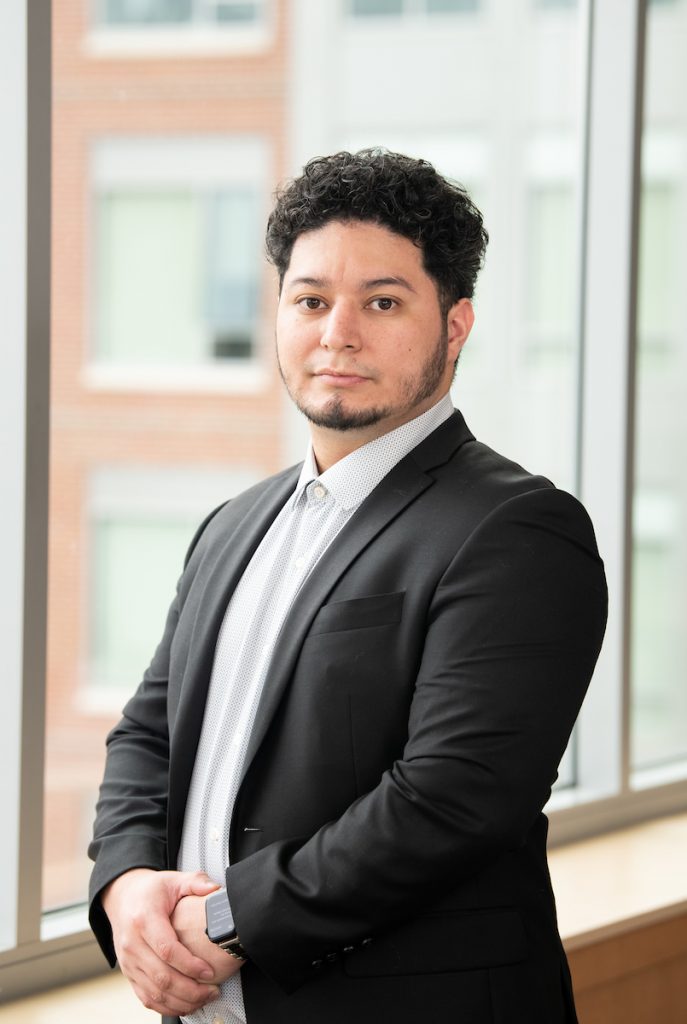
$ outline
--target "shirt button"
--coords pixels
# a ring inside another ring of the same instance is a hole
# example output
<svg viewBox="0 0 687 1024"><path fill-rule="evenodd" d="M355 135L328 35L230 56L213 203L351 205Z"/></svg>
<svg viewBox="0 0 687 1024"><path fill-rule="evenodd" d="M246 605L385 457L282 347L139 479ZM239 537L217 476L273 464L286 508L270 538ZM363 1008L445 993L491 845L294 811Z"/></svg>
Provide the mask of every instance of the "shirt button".
<svg viewBox="0 0 687 1024"><path fill-rule="evenodd" d="M220 838L220 833L218 828L215 827L211 829L210 834L211 840L214 842L218 842Z"/></svg>
<svg viewBox="0 0 687 1024"><path fill-rule="evenodd" d="M305 558L303 557L298 557L294 562L295 567L299 569L303 568L305 564Z"/></svg>
<svg viewBox="0 0 687 1024"><path fill-rule="evenodd" d="M215 1016L213 1019L212 1024L225 1024L224 1018L223 1018L219 1016Z"/></svg>
<svg viewBox="0 0 687 1024"><path fill-rule="evenodd" d="M318 499L322 499L326 496L327 492L324 486L320 484L316 484L313 488L313 493Z"/></svg>

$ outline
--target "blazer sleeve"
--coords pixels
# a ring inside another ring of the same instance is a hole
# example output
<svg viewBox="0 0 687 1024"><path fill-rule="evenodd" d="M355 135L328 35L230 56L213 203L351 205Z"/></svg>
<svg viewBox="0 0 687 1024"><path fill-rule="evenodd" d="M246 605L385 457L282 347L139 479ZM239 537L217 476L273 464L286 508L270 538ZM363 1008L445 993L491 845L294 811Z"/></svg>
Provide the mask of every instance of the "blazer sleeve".
<svg viewBox="0 0 687 1024"><path fill-rule="evenodd" d="M230 866L225 879L239 935L254 963L288 992L313 977L312 962L412 917L447 890L523 843L547 800L600 649L606 621L607 597L604 574L590 521L581 505L567 493L546 487L510 498L489 514L462 545L442 575L429 610L424 650L410 711L407 742L401 758L389 766L377 786L312 836L276 842Z"/></svg>

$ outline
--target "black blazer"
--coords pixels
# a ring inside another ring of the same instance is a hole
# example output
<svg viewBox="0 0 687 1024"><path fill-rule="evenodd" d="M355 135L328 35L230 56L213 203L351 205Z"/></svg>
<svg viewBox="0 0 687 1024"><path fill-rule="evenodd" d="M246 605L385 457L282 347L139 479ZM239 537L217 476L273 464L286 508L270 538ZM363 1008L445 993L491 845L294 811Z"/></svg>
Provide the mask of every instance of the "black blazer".
<svg viewBox="0 0 687 1024"><path fill-rule="evenodd" d="M596 662L605 626L607 590L591 524L578 500L477 443L457 412L385 476L338 536L303 586L282 628L253 729L232 821L226 882L239 934L251 957L242 974L248 1024L419 1024L552 1024L576 1021L566 962L558 935L545 851L547 823L542 811ZM108 740L108 758L90 853L96 861L91 884L91 924L109 960L114 962L111 932L97 895L109 881L131 867L175 868L216 641L228 601L251 556L298 480L298 466L253 487L212 514L195 535L159 647L140 686Z"/></svg>

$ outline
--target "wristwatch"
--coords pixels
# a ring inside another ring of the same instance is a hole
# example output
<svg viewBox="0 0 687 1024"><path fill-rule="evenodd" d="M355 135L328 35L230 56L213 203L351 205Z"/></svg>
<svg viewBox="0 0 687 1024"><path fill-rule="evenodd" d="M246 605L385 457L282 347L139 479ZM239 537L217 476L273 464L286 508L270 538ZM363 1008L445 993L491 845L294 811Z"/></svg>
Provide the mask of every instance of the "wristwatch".
<svg viewBox="0 0 687 1024"><path fill-rule="evenodd" d="M205 900L206 920L206 933L209 939L237 960L244 961L248 959L247 955L238 938L232 914L226 889L222 889L211 894Z"/></svg>

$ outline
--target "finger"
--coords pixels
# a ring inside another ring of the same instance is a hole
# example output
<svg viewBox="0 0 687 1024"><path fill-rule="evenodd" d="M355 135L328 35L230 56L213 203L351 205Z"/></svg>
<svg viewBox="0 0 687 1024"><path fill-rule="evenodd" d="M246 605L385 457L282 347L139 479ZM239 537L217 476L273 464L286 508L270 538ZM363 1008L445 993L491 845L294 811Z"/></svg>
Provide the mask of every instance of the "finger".
<svg viewBox="0 0 687 1024"><path fill-rule="evenodd" d="M131 932L123 938L117 952L122 972L132 981L142 984L142 979L149 979L146 989L149 995L169 991L187 1001L194 1002L205 997L207 986L200 979L205 974L208 981L214 981L214 970L199 958L192 956L178 940L174 929L164 920L150 936ZM179 971L176 966L178 962L186 970Z"/></svg>
<svg viewBox="0 0 687 1024"><path fill-rule="evenodd" d="M136 996L145 1007L154 1011L161 1015L185 1016L194 1012L218 998L220 991L216 988L206 988L206 993L201 1000L187 1000L176 996L172 993L160 991L151 986L148 979L144 979L139 983L130 979L130 983Z"/></svg>
<svg viewBox="0 0 687 1024"><path fill-rule="evenodd" d="M211 879L203 872L177 872L173 881L176 886L176 900L180 899L184 896L191 895L205 896L221 887Z"/></svg>
<svg viewBox="0 0 687 1024"><path fill-rule="evenodd" d="M165 965L198 984L198 979L211 980L214 976L214 970L209 963L193 954L180 942L174 929L168 921L156 919L149 927L142 932L142 938L158 962L157 967Z"/></svg>
<svg viewBox="0 0 687 1024"><path fill-rule="evenodd" d="M203 872L195 872L190 880L191 890L191 894L202 896L210 892L215 891L221 888L219 884L212 880L208 875Z"/></svg>
<svg viewBox="0 0 687 1024"><path fill-rule="evenodd" d="M175 1015L183 1012L176 1008L180 1006L196 1008L219 997L218 986L198 983L161 964L159 960L152 956L149 958L142 958L134 965L122 964L122 970L132 984L139 988L147 1000L154 1004L170 1008L161 1012L167 1013L173 1006Z"/></svg>

